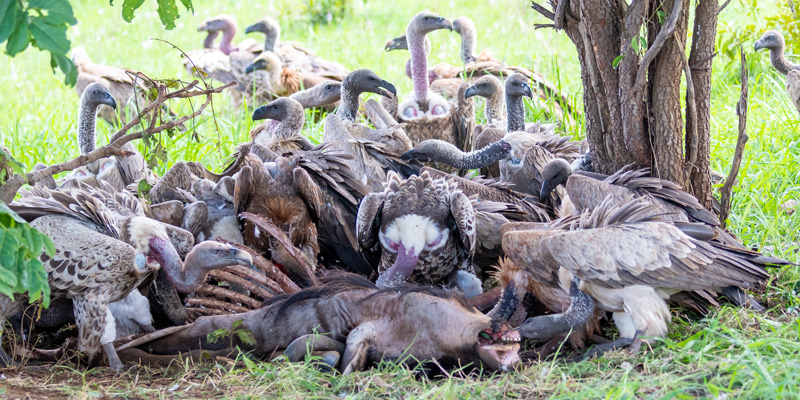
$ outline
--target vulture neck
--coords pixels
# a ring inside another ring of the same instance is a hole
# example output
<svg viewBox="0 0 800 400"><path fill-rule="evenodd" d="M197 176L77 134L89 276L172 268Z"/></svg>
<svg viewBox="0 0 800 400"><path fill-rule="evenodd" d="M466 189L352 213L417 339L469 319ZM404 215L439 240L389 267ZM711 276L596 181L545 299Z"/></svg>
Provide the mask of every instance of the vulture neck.
<svg viewBox="0 0 800 400"><path fill-rule="evenodd" d="M411 77L414 90L414 99L419 103L428 101L428 89L429 87L427 69L427 55L425 50L424 41L425 36L418 34L412 30L407 31L407 38L409 50L411 57Z"/></svg>
<svg viewBox="0 0 800 400"><path fill-rule="evenodd" d="M461 58L463 63L466 64L476 61L475 53L477 46L477 34L474 30L470 28L462 27L460 32L461 38Z"/></svg>
<svg viewBox="0 0 800 400"><path fill-rule="evenodd" d="M490 96L486 98L485 109L484 114L487 122L498 121L503 119L503 113L505 106L505 101L504 96L502 90L498 90Z"/></svg>
<svg viewBox="0 0 800 400"><path fill-rule="evenodd" d="M359 105L359 92L351 88L348 82L343 82L341 86L340 93L341 100L337 116L344 120L355 121Z"/></svg>
<svg viewBox="0 0 800 400"><path fill-rule="evenodd" d="M214 42L219 34L219 31L208 31L208 33L203 43L203 47L209 49L213 48L214 46Z"/></svg>
<svg viewBox="0 0 800 400"><path fill-rule="evenodd" d="M279 40L280 34L280 29L271 29L265 33L264 50L267 51L274 51L275 48Z"/></svg>
<svg viewBox="0 0 800 400"><path fill-rule="evenodd" d="M79 109L78 128L78 143L81 154L86 154L92 151L96 148L96 114L98 105L89 103L88 96L83 96L87 98L82 98Z"/></svg>
<svg viewBox="0 0 800 400"><path fill-rule="evenodd" d="M277 127L275 131L278 136L284 139L286 139L300 135L303 126L305 121L305 116L302 110L298 113L291 113L284 118Z"/></svg>
<svg viewBox="0 0 800 400"><path fill-rule="evenodd" d="M232 41L236 33L235 27L226 27L223 31L220 45L220 49L223 53L227 55L231 53L234 49L232 45Z"/></svg>
<svg viewBox="0 0 800 400"><path fill-rule="evenodd" d="M503 142L497 142L478 150L467 153L463 152L454 145L444 141L434 140L436 150L434 153L431 161L440 162L459 169L475 169L484 167L503 159L507 156L508 151L503 149Z"/></svg>
<svg viewBox="0 0 800 400"><path fill-rule="evenodd" d="M506 96L507 118L507 132L525 131L524 106L522 98L524 96L516 95L511 95L507 93Z"/></svg>
<svg viewBox="0 0 800 400"><path fill-rule="evenodd" d="M204 266L197 257L197 252L191 252L186 256L185 263L180 263L179 259L175 262L166 262L162 266L170 282L176 290L182 293L191 293L204 282L208 272L217 268Z"/></svg>
<svg viewBox="0 0 800 400"><path fill-rule="evenodd" d="M770 49L770 59L771 63L775 69L783 75L787 75L789 71L795 68L796 66L787 60L784 55L784 47L781 47L777 49Z"/></svg>

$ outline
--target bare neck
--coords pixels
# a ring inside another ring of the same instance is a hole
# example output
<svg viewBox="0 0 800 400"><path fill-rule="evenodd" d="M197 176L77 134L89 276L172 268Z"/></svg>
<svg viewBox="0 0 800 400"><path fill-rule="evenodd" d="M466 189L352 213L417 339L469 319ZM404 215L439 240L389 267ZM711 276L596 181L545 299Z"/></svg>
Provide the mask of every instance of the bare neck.
<svg viewBox="0 0 800 400"><path fill-rule="evenodd" d="M82 100L79 108L78 129L78 143L81 154L86 154L92 151L96 148L96 114L98 105L90 104L86 101Z"/></svg>
<svg viewBox="0 0 800 400"><path fill-rule="evenodd" d="M279 40L280 32L276 30L272 30L266 33L264 44L264 51L274 51L275 47Z"/></svg>
<svg viewBox="0 0 800 400"><path fill-rule="evenodd" d="M420 35L415 32L408 32L407 37L408 45L411 56L411 77L414 90L414 97L417 102L426 102L428 99L428 90L429 86L427 70L427 55L424 46L424 35Z"/></svg>
<svg viewBox="0 0 800 400"><path fill-rule="evenodd" d="M228 54L233 51L232 42L236 32L233 28L229 27L223 31L220 45L220 49L223 53Z"/></svg>
<svg viewBox="0 0 800 400"><path fill-rule="evenodd" d="M337 116L344 120L355 121L359 105L359 93L351 88L347 85L343 83L341 87L341 100L339 108L337 112Z"/></svg>
<svg viewBox="0 0 800 400"><path fill-rule="evenodd" d="M475 53L477 46L477 33L470 29L462 29L461 36L461 58L463 63L466 64L476 61Z"/></svg>
<svg viewBox="0 0 800 400"><path fill-rule="evenodd" d="M523 131L525 130L524 107L524 103L521 96L517 95L512 95L506 94L507 120L507 132Z"/></svg>
<svg viewBox="0 0 800 400"><path fill-rule="evenodd" d="M276 136L286 139L299 135L305 122L305 117L302 110L298 113L292 113L284 118L275 130Z"/></svg>
<svg viewBox="0 0 800 400"><path fill-rule="evenodd" d="M484 114L488 122L503 120L502 119L505 107L505 100L502 91L499 90L486 99Z"/></svg>
<svg viewBox="0 0 800 400"><path fill-rule="evenodd" d="M770 59L771 63L776 70L783 75L787 75L790 70L795 68L796 66L787 60L784 55L784 48L782 47L778 49L770 49Z"/></svg>
<svg viewBox="0 0 800 400"><path fill-rule="evenodd" d="M219 34L219 32L217 31L208 31L207 35L203 43L204 48L210 49L214 47L214 42Z"/></svg>

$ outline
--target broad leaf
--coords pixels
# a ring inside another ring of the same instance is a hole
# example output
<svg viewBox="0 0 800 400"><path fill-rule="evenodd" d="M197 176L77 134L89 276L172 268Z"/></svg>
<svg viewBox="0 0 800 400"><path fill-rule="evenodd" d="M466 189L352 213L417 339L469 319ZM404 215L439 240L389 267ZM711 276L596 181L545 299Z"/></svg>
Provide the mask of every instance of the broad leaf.
<svg viewBox="0 0 800 400"><path fill-rule="evenodd" d="M125 21L130 23L134 17L135 12L144 2L144 0L124 0L122 7L122 16Z"/></svg>
<svg viewBox="0 0 800 400"><path fill-rule="evenodd" d="M26 13L22 11L18 11L21 15L16 27L9 38L6 44L6 52L9 56L13 56L23 51L27 48L30 41L28 17Z"/></svg>
<svg viewBox="0 0 800 400"><path fill-rule="evenodd" d="M65 55L61 54L51 53L51 65L57 65L64 75L64 81L66 85L71 86L75 85L77 78L78 73L76 68L73 62Z"/></svg>
<svg viewBox="0 0 800 400"><path fill-rule="evenodd" d="M179 16L178 9L175 0L157 0L158 6L157 11L160 18L166 30L170 30L175 28L175 21Z"/></svg>
<svg viewBox="0 0 800 400"><path fill-rule="evenodd" d="M0 231L0 264L5 268L13 269L17 263L17 250L20 245L18 238L19 233L18 229L10 229L6 230Z"/></svg>
<svg viewBox="0 0 800 400"><path fill-rule="evenodd" d="M18 0L0 0L0 43L4 42L10 36L17 24Z"/></svg>
<svg viewBox="0 0 800 400"><path fill-rule="evenodd" d="M70 4L67 0L31 0L29 3L29 8L36 8L47 11L47 21L51 24L56 25L66 23L73 25L77 23L77 21L73 14L73 10Z"/></svg>
<svg viewBox="0 0 800 400"><path fill-rule="evenodd" d="M64 55L70 50L70 42L67 38L66 33L67 28L64 24L56 26L48 24L45 17L34 17L31 20L29 29L38 48L49 51L53 53Z"/></svg>
<svg viewBox="0 0 800 400"><path fill-rule="evenodd" d="M192 0L181 0L181 2L186 9L194 14L194 10L192 2Z"/></svg>
<svg viewBox="0 0 800 400"><path fill-rule="evenodd" d="M17 161L11 154L7 152L2 148L0 146L0 158L6 159L6 164L11 167L15 174L16 173L22 175L26 173L24 165ZM4 212L1 208L0 212ZM6 209L10 212L12 210Z"/></svg>
<svg viewBox="0 0 800 400"><path fill-rule="evenodd" d="M625 55L619 55L613 60L612 64L612 68L614 68L616 69L621 61L623 60L624 56Z"/></svg>

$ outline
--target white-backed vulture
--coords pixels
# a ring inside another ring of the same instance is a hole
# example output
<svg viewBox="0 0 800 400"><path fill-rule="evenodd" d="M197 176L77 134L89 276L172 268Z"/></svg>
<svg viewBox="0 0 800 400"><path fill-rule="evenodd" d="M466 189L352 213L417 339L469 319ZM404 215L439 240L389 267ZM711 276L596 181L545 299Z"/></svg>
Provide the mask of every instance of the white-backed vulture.
<svg viewBox="0 0 800 400"><path fill-rule="evenodd" d="M770 53L770 60L773 67L780 73L786 76L786 89L792 103L800 113L800 66L790 62L784 57L785 41L783 36L780 32L773 30L769 30L763 34L761 38L754 45L756 51L765 48L769 49Z"/></svg>
<svg viewBox="0 0 800 400"><path fill-rule="evenodd" d="M174 287L181 292L190 292L205 279L206 272L227 265L250 265L251 257L220 243L204 242L194 247L182 261L164 226L150 219L121 212L129 205L116 203L118 198L84 185L80 188L67 189L62 191L48 191L49 197L26 196L11 205L12 209L53 240L57 252L51 258L44 253L40 258L47 270L52 297L71 297L79 330L78 349L88 355L90 365L96 365L101 359L101 346L105 351L110 366L118 370L123 367L114 350L113 341L116 337L114 317L108 307L109 303L123 299L143 280L154 271L163 269ZM13 299L3 296L0 300L0 314L4 317L14 314L21 309L25 299L20 297Z"/></svg>
<svg viewBox="0 0 800 400"><path fill-rule="evenodd" d="M265 84L262 91L267 94L262 98L274 98L288 96L305 89L313 87L325 81L327 78L309 71L300 71L282 63L280 59L274 52L268 51L264 51L253 59L251 63L246 66L245 72L248 74L263 71L265 72Z"/></svg>
<svg viewBox="0 0 800 400"><path fill-rule="evenodd" d="M191 75L208 76L225 84L237 81L237 74L233 72L230 54L234 52L246 52L251 53L260 51L261 47L255 40L247 39L235 46L231 43L237 32L237 24L232 16L222 14L206 20L198 26L198 31L207 33L204 43L203 49L195 50L187 52L184 66ZM219 47L214 48L214 42L221 31L222 35ZM240 92L244 92L241 88L236 88ZM247 67L246 62L241 68Z"/></svg>

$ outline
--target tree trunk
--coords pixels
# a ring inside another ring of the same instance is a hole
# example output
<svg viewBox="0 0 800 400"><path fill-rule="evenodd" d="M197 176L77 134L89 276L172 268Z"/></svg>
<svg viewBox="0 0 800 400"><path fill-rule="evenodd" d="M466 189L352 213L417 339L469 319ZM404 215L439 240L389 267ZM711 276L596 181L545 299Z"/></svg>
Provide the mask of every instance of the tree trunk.
<svg viewBox="0 0 800 400"><path fill-rule="evenodd" d="M710 69L716 31L717 2L699 1L696 7L694 41L690 59L685 57L690 0L634 0L629 3L624 0L552 0L554 13L534 2L533 8L554 21L555 29L563 29L576 46L584 89L584 107L586 122L586 133L593 155L593 164L598 172L612 173L629 164L638 168L651 167L652 175L673 181L698 196L704 205L710 206L709 138L710 134ZM681 106L681 78L685 73L693 91L687 91L687 123L683 118ZM691 135L684 135L684 126Z"/></svg>

